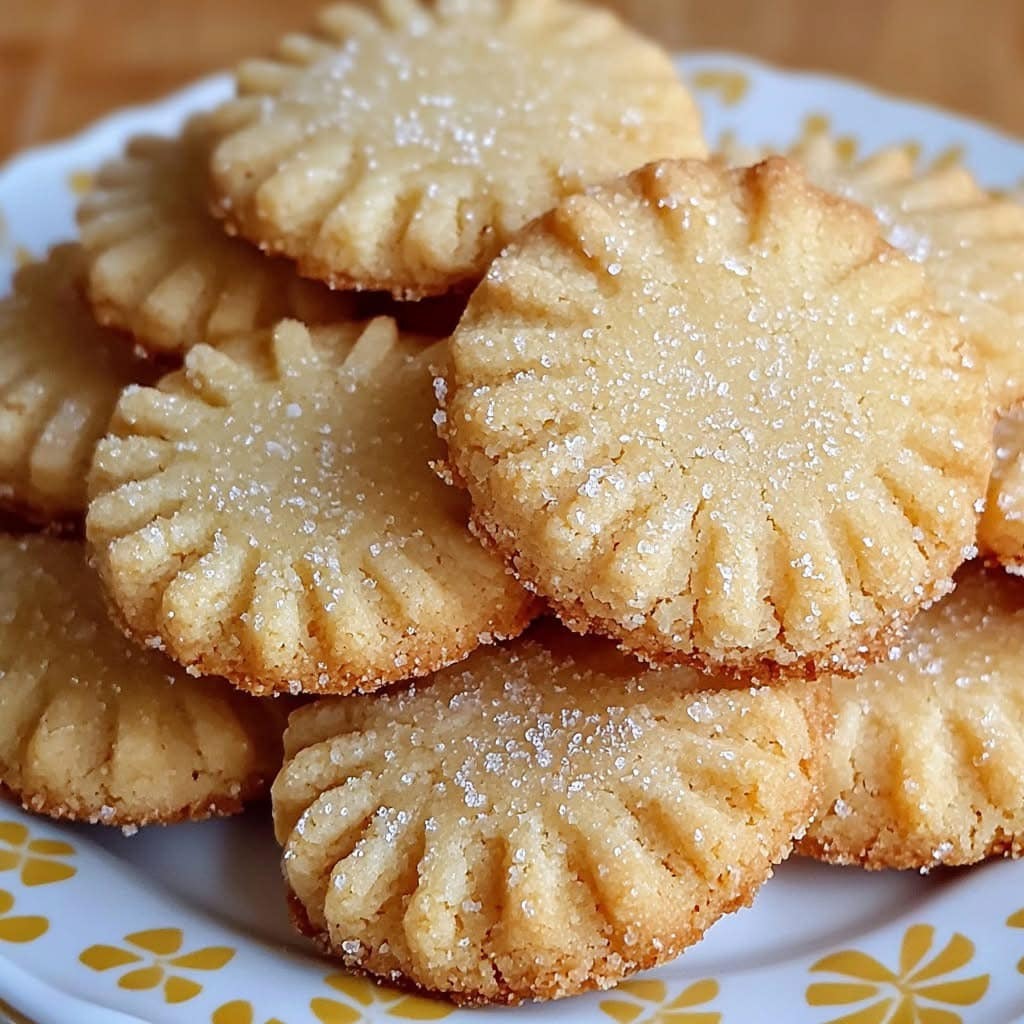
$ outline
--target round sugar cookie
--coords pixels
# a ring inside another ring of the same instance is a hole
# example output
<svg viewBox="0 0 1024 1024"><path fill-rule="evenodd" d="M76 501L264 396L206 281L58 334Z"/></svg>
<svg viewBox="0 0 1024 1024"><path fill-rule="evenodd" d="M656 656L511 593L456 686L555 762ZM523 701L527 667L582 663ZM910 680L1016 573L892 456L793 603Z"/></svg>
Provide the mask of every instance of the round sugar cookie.
<svg viewBox="0 0 1024 1024"><path fill-rule="evenodd" d="M154 378L152 366L135 355L125 337L96 325L81 292L84 264L79 246L68 244L55 247L42 262L30 263L15 273L12 293L0 301L0 505L34 523L73 522L85 512L86 476L95 443L102 437L121 389L130 383Z"/></svg>
<svg viewBox="0 0 1024 1024"><path fill-rule="evenodd" d="M995 402L1000 409L1009 409L1024 400L1024 243L1024 201L993 195L981 188L967 169L957 164L945 164L921 171L908 147L889 147L860 160L852 159L839 141L824 133L813 133L791 150L789 155L800 162L815 185L866 205L876 214L890 243L924 266L939 308L958 319L985 368ZM751 151L737 148L726 154L736 163L751 163Z"/></svg>
<svg viewBox="0 0 1024 1024"><path fill-rule="evenodd" d="M896 868L917 869L974 863L992 855L1024 855L1024 582L974 563L961 571L956 592L914 620L890 662L871 666L860 678L835 680L833 690L837 721L823 807L799 848L801 852L832 862L857 864L874 869Z"/></svg>
<svg viewBox="0 0 1024 1024"><path fill-rule="evenodd" d="M247 62L236 72L240 96L221 109L222 135L211 162L216 211L229 227L270 250L296 259L301 272L343 288L385 290L400 298L417 298L472 285L515 230L584 184L605 179L659 157L706 155L697 108L678 78L669 56L622 25L611 13L566 0L442 0L438 3L379 0L368 5L334 4L321 12L315 34L286 36L274 58Z"/></svg>
<svg viewBox="0 0 1024 1024"><path fill-rule="evenodd" d="M720 917L747 904L811 819L827 752L828 690L802 681L772 688L733 689L688 669L652 670L617 652L607 641L578 637L545 623L510 644L483 649L423 683L373 696L318 701L293 714L286 737L286 761L273 787L275 825L296 924L349 968L466 1003L507 1003L556 998L610 985L678 955Z"/></svg>
<svg viewBox="0 0 1024 1024"><path fill-rule="evenodd" d="M144 136L130 140L122 157L100 168L93 188L78 207L78 219L87 267L88 294L98 320L131 333L142 346L163 353L179 353L200 342L215 344L229 336L273 325L287 315L311 324L351 318L353 299L298 276L290 262L266 257L248 243L227 237L208 209L207 176L210 136L208 116L200 115L188 121L179 138Z"/></svg>
<svg viewBox="0 0 1024 1024"><path fill-rule="evenodd" d="M1001 564L1008 572L1024 576L1024 411L1018 410L1001 417L996 426L994 435L995 459L989 485L986 506L979 523L978 532L978 545L984 556Z"/></svg>
<svg viewBox="0 0 1024 1024"><path fill-rule="evenodd" d="M468 500L438 479L430 464L443 453L434 428L431 364L445 358L443 343L433 347L398 331L393 320L308 330L296 321L284 321L271 331L231 340L218 349L199 345L187 354L184 370L165 377L157 387L126 390L93 462L87 532L116 612L129 632L195 670L224 676L247 690L346 692L419 675L466 656L476 645L519 633L533 617L535 601L467 529Z"/></svg>
<svg viewBox="0 0 1024 1024"><path fill-rule="evenodd" d="M264 796L281 762L282 736L292 701L249 698L220 679L194 679L159 653L132 646L109 621L96 577L86 564L84 544L42 535L19 537L0 535L0 782L30 810L54 817L129 827L238 813L246 802Z"/></svg>
<svg viewBox="0 0 1024 1024"><path fill-rule="evenodd" d="M795 164L775 159L739 172L697 162L661 162L567 200L524 232L490 268L452 339L447 401L442 418L455 471L471 492L475 527L573 629L608 634L645 659L764 675L849 671L883 654L890 636L926 602L947 592L954 569L972 553L977 513L991 462L991 414L982 373L964 357L954 322L933 310L921 268L886 245L868 211L811 187Z"/></svg>

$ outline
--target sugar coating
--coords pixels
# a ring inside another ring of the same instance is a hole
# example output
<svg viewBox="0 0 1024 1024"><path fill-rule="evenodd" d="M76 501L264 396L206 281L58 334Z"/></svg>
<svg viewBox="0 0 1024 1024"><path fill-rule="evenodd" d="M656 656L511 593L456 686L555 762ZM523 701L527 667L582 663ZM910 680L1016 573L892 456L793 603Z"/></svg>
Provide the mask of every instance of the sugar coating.
<svg viewBox="0 0 1024 1024"><path fill-rule="evenodd" d="M130 389L123 395L93 464L87 532L116 610L136 638L157 644L189 668L222 675L249 690L343 692L416 676L463 657L477 645L520 632L533 615L534 601L467 530L467 498L442 484L430 466L443 452L432 424L432 363L444 363L445 348L399 332L393 320L382 318L311 330L287 320L272 330L189 351L184 370L165 377L155 389Z"/></svg>
<svg viewBox="0 0 1024 1024"><path fill-rule="evenodd" d="M476 281L513 231L582 185L613 176L657 157L706 155L696 106L677 77L668 55L625 28L613 15L564 0L490 0L433 4L411 3L337 4L322 11L316 34L287 36L274 59L246 62L237 72L240 97L222 108L223 137L211 160L213 190L226 224L268 249L296 258L302 272L340 287L383 289L406 299L441 293Z"/></svg>
<svg viewBox="0 0 1024 1024"><path fill-rule="evenodd" d="M804 166L811 181L825 189L866 205L877 215L889 242L922 265L935 292L938 307L958 320L984 366L997 407L1008 410L1024 398L1024 292L1024 198L991 195L979 186L968 170L958 164L918 170L913 154L905 147L889 147L858 161L846 158L838 141L825 134L813 134L789 153ZM737 147L724 155L741 165L766 155Z"/></svg>
<svg viewBox="0 0 1024 1024"><path fill-rule="evenodd" d="M273 788L275 827L284 849L284 871L300 926L352 968L469 1003L554 998L612 985L633 972L672 958L722 915L748 902L805 826L815 804L828 720L828 689L800 682L774 688L742 689L684 668L654 672L615 650L608 641L575 637L550 622L505 645L483 649L426 682L366 698L318 701L293 715L286 738L286 763Z"/></svg>
<svg viewBox="0 0 1024 1024"><path fill-rule="evenodd" d="M12 293L0 301L0 504L32 521L43 523L80 518L85 508L85 477L95 444L103 434L121 388L130 383L154 378L153 369L133 353L129 339L96 325L80 291L84 281L82 252L76 244L56 246L43 261L26 265L15 274Z"/></svg>
<svg viewBox="0 0 1024 1024"><path fill-rule="evenodd" d="M294 316L310 324L348 318L352 311L351 297L332 294L325 286L301 279L288 261L265 257L253 246L227 236L208 210L207 165L211 138L209 116L199 115L190 120L176 139L142 135L129 141L122 157L103 165L77 213L85 257L89 298L100 322L131 332L139 343L160 353L180 353L200 342L215 344L231 335L271 326L284 316Z"/></svg>
<svg viewBox="0 0 1024 1024"><path fill-rule="evenodd" d="M995 461L989 484L985 509L979 522L978 541L982 554L998 562L1011 572L1018 574L1024 573L1024 412L1018 410L1001 417L996 426L994 436Z"/></svg>
<svg viewBox="0 0 1024 1024"><path fill-rule="evenodd" d="M281 760L281 738L292 702L257 699L240 694L221 679L194 679L159 653L135 647L109 622L96 578L87 566L83 544L40 535L18 538L0 534L0 763L0 782L30 810L56 817L127 827L238 813L245 803L265 794Z"/></svg>
<svg viewBox="0 0 1024 1024"><path fill-rule="evenodd" d="M960 571L956 592L914 620L900 644L891 651L892 661L870 667L859 679L833 682L837 722L823 811L810 829L799 850L829 861L860 864L870 868L927 868L974 863L991 856L1024 854L1024 686L1020 680L1024 658L1024 582L974 563Z"/></svg>
<svg viewBox="0 0 1024 1024"><path fill-rule="evenodd" d="M948 590L953 570L973 552L975 523L990 464L990 409L982 373L963 353L954 321L933 311L921 269L885 244L869 212L812 188L795 165L776 158L746 171L729 172L698 162L662 162L568 200L526 230L493 265L451 341L451 366L442 397L443 423L455 469L473 497L475 526L573 629L604 632L644 658L759 673L845 671L882 654L888 635L925 603Z"/></svg>

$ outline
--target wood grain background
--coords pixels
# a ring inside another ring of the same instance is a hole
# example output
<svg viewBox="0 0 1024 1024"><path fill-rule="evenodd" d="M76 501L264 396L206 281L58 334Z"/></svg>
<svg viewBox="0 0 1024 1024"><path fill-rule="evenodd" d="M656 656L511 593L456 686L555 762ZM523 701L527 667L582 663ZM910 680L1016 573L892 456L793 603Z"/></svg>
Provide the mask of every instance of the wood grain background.
<svg viewBox="0 0 1024 1024"><path fill-rule="evenodd" d="M1024 0L608 0L632 22L673 48L715 48L739 50L782 65L825 70L854 77L883 89L932 102L973 115L1024 137ZM303 26L323 0L0 0L0 158L31 144L67 134L118 106L149 100L246 55L266 51L281 32Z"/></svg>

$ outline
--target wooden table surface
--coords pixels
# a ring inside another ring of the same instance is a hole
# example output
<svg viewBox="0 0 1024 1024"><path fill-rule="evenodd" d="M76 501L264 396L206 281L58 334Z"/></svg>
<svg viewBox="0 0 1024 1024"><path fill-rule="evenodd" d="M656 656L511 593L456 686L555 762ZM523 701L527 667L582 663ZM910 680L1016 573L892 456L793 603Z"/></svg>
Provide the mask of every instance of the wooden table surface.
<svg viewBox="0 0 1024 1024"><path fill-rule="evenodd" d="M883 89L958 109L1024 137L1024 0L608 0L632 22L675 48L722 48L745 52L782 65L826 70L857 78ZM67 134L116 107L153 99L238 58L267 50L282 31L303 27L322 0L0 0L0 159L21 148Z"/></svg>

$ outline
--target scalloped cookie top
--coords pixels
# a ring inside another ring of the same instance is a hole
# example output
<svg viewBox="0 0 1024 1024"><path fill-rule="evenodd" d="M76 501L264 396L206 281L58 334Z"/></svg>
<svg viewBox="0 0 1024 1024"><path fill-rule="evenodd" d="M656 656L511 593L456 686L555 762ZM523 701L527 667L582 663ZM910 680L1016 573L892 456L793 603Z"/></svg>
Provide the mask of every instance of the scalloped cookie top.
<svg viewBox="0 0 1024 1024"><path fill-rule="evenodd" d="M972 551L977 509L990 467L990 411L982 372L963 357L955 323L933 310L921 268L886 245L868 211L811 187L796 166L779 157L742 172L696 162L661 162L567 200L526 230L491 267L453 338L444 423L454 467L473 495L475 524L571 626L609 634L646 659L765 672L848 670L884 651L885 638L926 601L947 591L953 571Z"/></svg>
<svg viewBox="0 0 1024 1024"><path fill-rule="evenodd" d="M276 832L283 845L285 876L308 930L351 967L444 994L458 1002L508 1002L557 997L608 984L674 956L723 914L749 901L815 809L829 701L827 690L803 682L775 688L707 690L714 683L687 668L657 673L616 652L606 641L576 638L547 623L514 642L482 650L423 684L366 698L320 701L294 714L286 738L286 762L273 790Z"/></svg>
<svg viewBox="0 0 1024 1024"><path fill-rule="evenodd" d="M101 167L92 190L81 202L77 214L86 261L89 298L100 322L131 332L142 346L161 352L179 353L203 341L214 345L228 336L270 326L287 315L311 324L348 318L353 311L351 297L333 294L325 286L299 278L290 262L266 257L250 244L228 237L208 210L207 189L210 118L200 114L189 121L178 138L138 137L129 141L123 156Z"/></svg>
<svg viewBox="0 0 1024 1024"><path fill-rule="evenodd" d="M128 384L153 378L152 367L133 353L129 338L96 325L81 292L84 282L84 260L79 246L69 243L54 248L43 261L22 267L14 276L12 294L0 300L0 503L36 522L78 518L86 508L86 475L96 441L103 435L121 389Z"/></svg>
<svg viewBox="0 0 1024 1024"><path fill-rule="evenodd" d="M408 299L475 283L513 231L583 184L601 180L663 156L705 156L698 112L665 53L623 26L612 14L563 0L444 0L433 6L410 0L401 3L339 4L321 11L317 34L286 36L275 59L247 62L237 71L240 96L219 111L224 137L212 155L212 179L219 212L230 226L269 250L283 252L297 260L302 273L348 288L387 290Z"/></svg>
<svg viewBox="0 0 1024 1024"><path fill-rule="evenodd" d="M972 863L993 855L1024 855L1024 686L1020 667L1024 664L1024 581L973 564L960 572L956 592L915 620L890 662L870 667L860 678L833 683L837 723L823 812L810 829L801 851L832 861L859 864L872 868L921 868Z"/></svg>
<svg viewBox="0 0 1024 1024"><path fill-rule="evenodd" d="M1024 200L986 193L964 167L955 165L920 171L907 147L892 147L856 161L845 156L838 141L824 134L813 135L789 152L804 166L813 183L870 207L879 219L889 242L925 267L940 308L959 320L983 362L997 406L1005 410L1024 400L1024 222ZM751 162L751 151L738 147L726 156L741 164Z"/></svg>
<svg viewBox="0 0 1024 1024"><path fill-rule="evenodd" d="M53 816L128 826L240 812L243 802L263 796L280 764L282 736L292 701L260 700L241 694L220 679L193 679L158 652L138 648L125 639L108 618L97 580L86 564L84 544L38 535L18 538L0 534L0 780L31 810Z"/></svg>
<svg viewBox="0 0 1024 1024"><path fill-rule="evenodd" d="M178 660L256 691L299 690L342 692L418 675L463 657L480 643L519 632L533 615L533 600L467 530L467 499L438 480L430 464L443 453L432 422L431 361L445 360L444 346L428 347L384 317L371 322L308 330L296 321L284 321L272 331L233 340L216 349L200 345L188 353L184 370L164 378L157 389L129 389L122 398L93 465L87 530L115 607L136 637L161 644Z"/></svg>
<svg viewBox="0 0 1024 1024"><path fill-rule="evenodd" d="M978 526L978 543L982 553L1000 563L1007 571L1017 574L1024 574L1024 411L1016 411L1001 417L994 431L995 459L989 485L986 506Z"/></svg>

